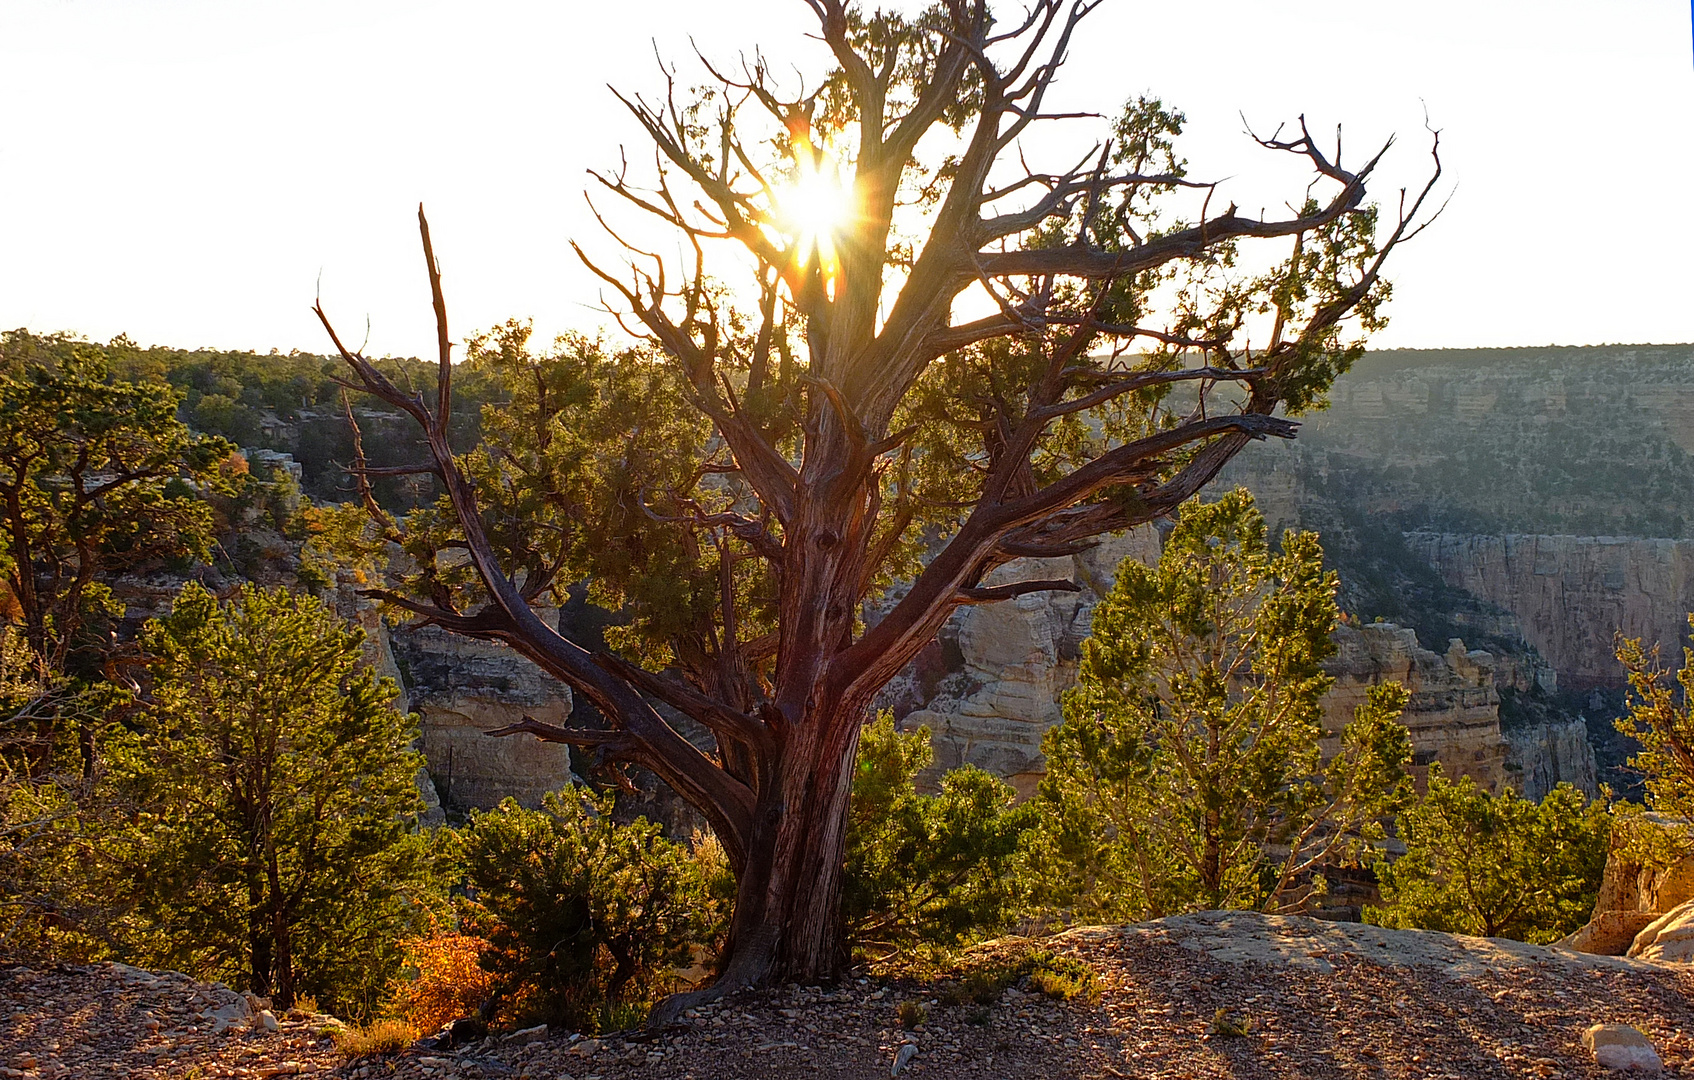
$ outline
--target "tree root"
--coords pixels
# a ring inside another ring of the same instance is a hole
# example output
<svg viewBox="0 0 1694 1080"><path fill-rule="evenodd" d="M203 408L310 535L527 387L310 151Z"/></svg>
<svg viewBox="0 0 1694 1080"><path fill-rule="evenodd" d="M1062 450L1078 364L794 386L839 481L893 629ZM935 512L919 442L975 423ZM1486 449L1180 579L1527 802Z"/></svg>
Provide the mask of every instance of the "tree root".
<svg viewBox="0 0 1694 1080"><path fill-rule="evenodd" d="M732 955L725 969L710 986L697 990L670 995L655 1005L647 1017L646 1026L649 1031L665 1028L676 1022L686 1010L714 1002L731 993L767 984L774 972L778 938L777 927L760 927L732 947Z"/></svg>

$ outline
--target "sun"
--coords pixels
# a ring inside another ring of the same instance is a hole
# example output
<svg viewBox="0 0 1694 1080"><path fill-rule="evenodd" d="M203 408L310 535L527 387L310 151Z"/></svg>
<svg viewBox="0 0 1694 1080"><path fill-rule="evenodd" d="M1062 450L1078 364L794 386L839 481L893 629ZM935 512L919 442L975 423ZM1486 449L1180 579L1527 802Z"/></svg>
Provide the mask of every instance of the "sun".
<svg viewBox="0 0 1694 1080"><path fill-rule="evenodd" d="M825 158L813 162L811 153L801 153L793 181L776 193L778 223L784 232L793 238L796 266L807 267L815 257L826 278L833 278L838 264L836 240L851 224L855 216L852 193L841 181L837 169Z"/></svg>

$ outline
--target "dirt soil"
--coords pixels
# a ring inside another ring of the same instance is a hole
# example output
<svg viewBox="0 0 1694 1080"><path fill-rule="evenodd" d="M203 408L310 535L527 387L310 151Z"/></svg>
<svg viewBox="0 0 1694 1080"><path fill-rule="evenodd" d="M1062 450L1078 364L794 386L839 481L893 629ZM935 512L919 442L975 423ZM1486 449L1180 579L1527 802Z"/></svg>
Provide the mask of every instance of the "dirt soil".
<svg viewBox="0 0 1694 1080"><path fill-rule="evenodd" d="M213 1035L204 1019L209 988L175 976L140 983L117 965L0 967L0 1077L308 1077L556 1080L766 1080L888 1077L904 1044L916 1046L899 1075L930 1080L988 1080L1001 1077L1342 1078L1605 1077L1579 1040L1591 1023L1633 1023L1651 1038L1671 1075L1694 1075L1694 971L1507 942L1238 913L1207 913L1127 927L1074 929L1043 944L1086 961L1104 987L1098 1002L1055 1002L1015 985L995 1005L940 1005L932 986L853 979L840 986L738 995L697 1011L669 1031L588 1039L540 1030L443 1050L421 1044L393 1056L347 1061L338 1056L319 1016L279 1017L275 1034L250 1021ZM903 1030L896 1009L907 999L929 1002L924 1024ZM1219 1009L1242 1035L1212 1031Z"/></svg>

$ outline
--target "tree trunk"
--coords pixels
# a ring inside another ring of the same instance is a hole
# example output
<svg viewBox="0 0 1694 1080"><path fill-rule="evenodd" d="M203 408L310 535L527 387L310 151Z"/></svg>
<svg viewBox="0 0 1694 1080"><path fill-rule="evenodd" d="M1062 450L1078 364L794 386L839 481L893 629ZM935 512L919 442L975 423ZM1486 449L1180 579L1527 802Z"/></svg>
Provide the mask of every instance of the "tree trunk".
<svg viewBox="0 0 1694 1080"><path fill-rule="evenodd" d="M250 989L257 996L269 996L271 988L271 975L273 961L271 943L264 919L257 914L250 916L249 939L249 953Z"/></svg>
<svg viewBox="0 0 1694 1080"><path fill-rule="evenodd" d="M292 965L291 930L285 913L279 910L273 917L274 951L272 989L270 995L275 1007L281 1011L293 1007L295 997L294 974Z"/></svg>
<svg viewBox="0 0 1694 1080"><path fill-rule="evenodd" d="M729 947L730 959L720 983L724 988L785 982L814 983L833 978L843 968L846 954L839 909L848 805L863 709L841 711L791 732L769 781L761 789L751 841L739 883Z"/></svg>

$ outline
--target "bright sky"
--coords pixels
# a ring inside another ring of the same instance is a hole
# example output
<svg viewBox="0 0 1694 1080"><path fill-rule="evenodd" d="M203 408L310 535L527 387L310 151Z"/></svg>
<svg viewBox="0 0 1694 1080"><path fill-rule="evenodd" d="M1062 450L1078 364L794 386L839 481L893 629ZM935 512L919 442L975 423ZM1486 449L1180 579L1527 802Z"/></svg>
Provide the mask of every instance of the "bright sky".
<svg viewBox="0 0 1694 1080"><path fill-rule="evenodd" d="M621 144L646 152L605 84L649 93L659 85L653 46L692 76L689 36L714 59L755 46L818 71L819 47L800 36L812 23L802 1L411 0L0 0L0 326L75 330L101 341L123 331L144 344L326 350L309 308L318 288L346 334L378 353L429 354L432 332L413 213L427 204L457 337L512 315L533 317L542 332L598 325L597 289L569 252L567 237L614 258L583 202L586 168L615 169ZM1442 131L1444 158L1456 190L1447 216L1394 261L1395 298L1383 347L1694 341L1694 218L1684 206L1694 171L1694 57L1686 0L1424 0L1395 3L1317 0L1106 0L1075 43L1058 92L1061 106L1113 112L1126 97L1149 89L1189 114L1188 154L1197 175L1231 178L1224 192L1250 211L1299 196L1244 137L1239 113L1266 130L1305 111L1317 131L1343 123L1351 161L1392 131L1401 138L1373 194L1386 200L1427 167L1424 109Z"/></svg>

